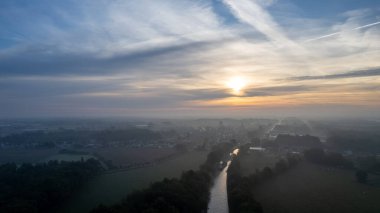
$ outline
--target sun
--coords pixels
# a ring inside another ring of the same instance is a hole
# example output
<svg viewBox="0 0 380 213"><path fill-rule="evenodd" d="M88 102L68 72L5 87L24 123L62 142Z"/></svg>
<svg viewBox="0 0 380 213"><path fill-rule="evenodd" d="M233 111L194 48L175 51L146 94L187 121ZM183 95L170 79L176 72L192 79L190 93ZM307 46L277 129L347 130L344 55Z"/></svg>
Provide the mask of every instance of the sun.
<svg viewBox="0 0 380 213"><path fill-rule="evenodd" d="M226 85L231 89L233 93L237 95L242 93L242 88L243 90L246 85L246 80L245 80L241 77L234 77L229 80L228 80Z"/></svg>

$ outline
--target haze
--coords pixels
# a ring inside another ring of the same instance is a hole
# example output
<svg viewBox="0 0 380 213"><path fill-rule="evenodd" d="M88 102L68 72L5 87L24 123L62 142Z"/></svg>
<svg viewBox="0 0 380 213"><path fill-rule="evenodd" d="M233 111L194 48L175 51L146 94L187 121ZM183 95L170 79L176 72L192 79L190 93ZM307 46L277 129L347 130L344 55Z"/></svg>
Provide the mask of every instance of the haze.
<svg viewBox="0 0 380 213"><path fill-rule="evenodd" d="M7 0L0 0L0 213L7 213L303 213L323 212L328 213L380 213L380 0Z"/></svg>

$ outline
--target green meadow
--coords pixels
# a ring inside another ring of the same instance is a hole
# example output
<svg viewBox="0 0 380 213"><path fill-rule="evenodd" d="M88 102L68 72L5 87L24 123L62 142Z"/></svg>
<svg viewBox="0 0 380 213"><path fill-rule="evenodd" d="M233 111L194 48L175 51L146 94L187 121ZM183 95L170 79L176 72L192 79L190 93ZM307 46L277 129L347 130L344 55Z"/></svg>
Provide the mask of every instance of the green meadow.
<svg viewBox="0 0 380 213"><path fill-rule="evenodd" d="M264 168L265 167L269 167L273 168L275 164L280 158L280 157L275 154L274 154L266 152L264 153L252 153L240 156L241 170L243 176L246 176L252 174L256 172L256 170L260 170Z"/></svg>
<svg viewBox="0 0 380 213"><path fill-rule="evenodd" d="M375 213L380 212L380 185L380 176L369 176L368 184L361 184L356 181L354 171L350 170L335 169L311 164L306 162L303 162L281 175L261 184L254 189L255 199L263 205L264 212L269 213L281 212L282 213L295 213L299 212L318 213L322 212L327 213L329 212L334 213L338 212L353 213L361 212L362 213Z"/></svg>

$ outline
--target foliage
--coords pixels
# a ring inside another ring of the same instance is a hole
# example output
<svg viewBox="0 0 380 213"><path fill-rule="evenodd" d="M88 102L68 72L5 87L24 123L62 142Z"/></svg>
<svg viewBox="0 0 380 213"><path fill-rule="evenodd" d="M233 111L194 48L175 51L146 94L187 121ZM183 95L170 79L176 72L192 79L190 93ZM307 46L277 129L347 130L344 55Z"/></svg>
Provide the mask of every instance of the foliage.
<svg viewBox="0 0 380 213"><path fill-rule="evenodd" d="M275 164L275 169L276 173L280 173L285 172L288 168L288 163L283 159L282 159Z"/></svg>
<svg viewBox="0 0 380 213"><path fill-rule="evenodd" d="M253 194L251 190L251 183L249 178L241 176L240 167L240 162L237 156L232 161L228 169L227 184L229 210L231 213L246 212L262 212L262 208L260 204L254 199Z"/></svg>
<svg viewBox="0 0 380 213"><path fill-rule="evenodd" d="M44 163L34 165L30 164L23 164L20 166L11 163L0 165L0 212L16 212L20 213L27 212L50 212L54 209L76 191L85 181L99 173L101 169L99 162L93 159L81 162L65 162L51 161Z"/></svg>

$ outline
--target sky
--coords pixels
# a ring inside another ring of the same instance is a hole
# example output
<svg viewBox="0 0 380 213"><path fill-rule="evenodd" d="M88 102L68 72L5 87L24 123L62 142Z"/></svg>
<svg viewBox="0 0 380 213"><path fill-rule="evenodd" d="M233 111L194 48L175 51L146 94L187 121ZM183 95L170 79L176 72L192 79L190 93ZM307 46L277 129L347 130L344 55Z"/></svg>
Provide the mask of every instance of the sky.
<svg viewBox="0 0 380 213"><path fill-rule="evenodd" d="M158 0L33 0L0 0L0 117L55 117L144 116L167 117L248 117L308 115L321 116L359 116L380 117L380 1L376 0Z"/></svg>

